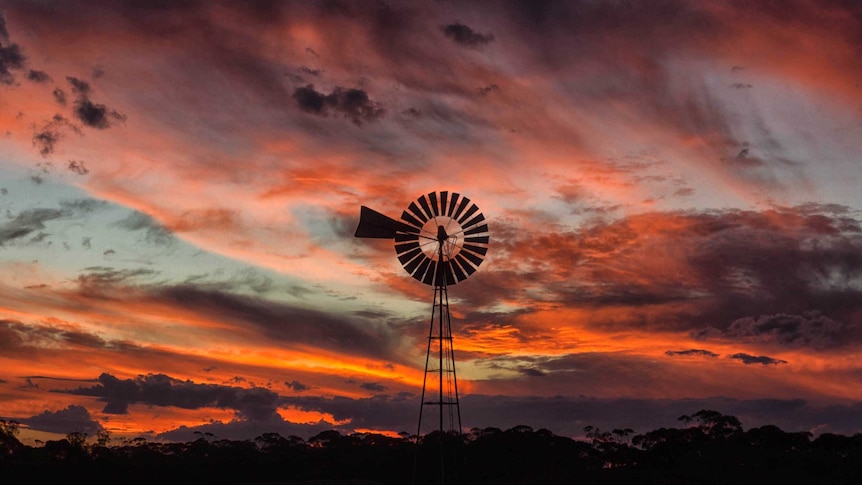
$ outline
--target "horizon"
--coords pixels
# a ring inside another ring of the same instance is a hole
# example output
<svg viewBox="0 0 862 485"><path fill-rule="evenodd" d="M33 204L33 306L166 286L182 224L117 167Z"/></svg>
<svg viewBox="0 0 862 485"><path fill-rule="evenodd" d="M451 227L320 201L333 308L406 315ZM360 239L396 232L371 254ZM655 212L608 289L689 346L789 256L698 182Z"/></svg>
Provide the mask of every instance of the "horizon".
<svg viewBox="0 0 862 485"><path fill-rule="evenodd" d="M46 4L13 0L0 7L0 272L0 419L20 421L22 441L54 439L73 431L180 441L197 431L235 440L272 432L307 438L321 431L413 433L417 422L433 289L403 271L391 241L353 238L363 204L396 220L416 197L436 191L459 192L477 204L490 227L487 257L475 273L448 290L464 428L529 426L576 438L586 426L646 430L675 425L677 418L704 408L739 417L746 428L774 424L787 431L862 433L862 106L862 7L831 0L794 0L778 6L728 1L663 0L658 2L476 2L465 6L438 2L181 2L159 6L112 2Z"/></svg>

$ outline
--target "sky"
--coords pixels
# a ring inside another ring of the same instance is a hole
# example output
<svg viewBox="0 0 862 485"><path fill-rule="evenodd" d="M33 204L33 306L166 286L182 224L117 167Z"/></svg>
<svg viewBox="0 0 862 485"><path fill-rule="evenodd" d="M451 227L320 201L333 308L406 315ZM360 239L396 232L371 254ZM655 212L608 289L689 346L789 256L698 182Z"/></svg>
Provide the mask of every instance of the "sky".
<svg viewBox="0 0 862 485"><path fill-rule="evenodd" d="M401 267L390 240L353 238L362 204L395 218L422 194L444 190L469 196L487 218L491 237L487 257L475 275L449 289L463 428L529 426L576 438L587 425L647 432L704 408L735 415L748 427L773 423L789 431L862 433L862 5L851 1L567 1L388 2L32 1L2 0L0 13L0 418L20 421L24 441L55 439L71 431L185 441L206 432L220 438L249 439L268 431L308 437L321 431L415 433L433 288L416 281Z"/></svg>

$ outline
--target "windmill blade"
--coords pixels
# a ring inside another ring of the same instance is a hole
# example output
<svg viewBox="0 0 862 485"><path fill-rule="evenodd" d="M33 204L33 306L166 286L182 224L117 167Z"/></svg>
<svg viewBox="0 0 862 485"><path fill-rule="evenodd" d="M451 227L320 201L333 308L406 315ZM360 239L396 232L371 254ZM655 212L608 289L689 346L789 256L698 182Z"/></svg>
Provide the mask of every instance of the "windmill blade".
<svg viewBox="0 0 862 485"><path fill-rule="evenodd" d="M422 227L423 223L419 220L406 211L403 211L402 214L401 219L411 225L415 226L417 232Z"/></svg>
<svg viewBox="0 0 862 485"><path fill-rule="evenodd" d="M459 218L458 217L458 222L466 227L467 226L469 226L469 224L464 224L465 219L466 220L478 211L478 207L474 204L472 204L468 210Z"/></svg>
<svg viewBox="0 0 862 485"><path fill-rule="evenodd" d="M408 242L413 241L418 241L419 235L415 233L396 232L394 236L394 240L398 243Z"/></svg>
<svg viewBox="0 0 862 485"><path fill-rule="evenodd" d="M400 262L404 265L413 259L418 255L422 253L421 249L417 245L416 247L403 252L399 253L398 258Z"/></svg>
<svg viewBox="0 0 862 485"><path fill-rule="evenodd" d="M485 220L484 215L480 213L462 225L463 228L471 228L477 224Z"/></svg>
<svg viewBox="0 0 862 485"><path fill-rule="evenodd" d="M429 219L433 218L435 214L433 214L426 198L426 196L421 196L418 200L422 208L425 212Z"/></svg>
<svg viewBox="0 0 862 485"><path fill-rule="evenodd" d="M468 250L481 255L483 256L487 253L487 249L486 247L476 246L472 244L466 244L466 242L463 246L464 249Z"/></svg>
<svg viewBox="0 0 862 485"><path fill-rule="evenodd" d="M478 226L471 229L467 230L464 232L465 236L482 233L488 232L488 227L487 223L482 225Z"/></svg>
<svg viewBox="0 0 862 485"><path fill-rule="evenodd" d="M452 196L447 213L447 216L451 218L453 214L453 212L457 205L459 201L460 195L459 193L452 193Z"/></svg>
<svg viewBox="0 0 862 485"><path fill-rule="evenodd" d="M448 191L442 191L440 194L440 215L446 215L447 213L447 207Z"/></svg>
<svg viewBox="0 0 862 485"><path fill-rule="evenodd" d="M397 244L395 246L396 253L399 254L415 249L420 249L420 245L419 245L418 241L409 241L409 242Z"/></svg>
<svg viewBox="0 0 862 485"><path fill-rule="evenodd" d="M410 274L413 275L417 271L417 267L422 263L422 261L426 259L424 255L420 253L411 260L403 264L404 269Z"/></svg>
<svg viewBox="0 0 862 485"><path fill-rule="evenodd" d="M429 219L422 212L416 204L415 202L411 202L408 208L422 223L426 222ZM419 224L420 228L422 224Z"/></svg>
<svg viewBox="0 0 862 485"><path fill-rule="evenodd" d="M476 267L470 264L463 256L469 256L476 257L468 253L463 252L455 256L455 260L468 276L472 275L476 271ZM477 258L476 266L480 265L483 259Z"/></svg>
<svg viewBox="0 0 862 485"><path fill-rule="evenodd" d="M452 285L456 284L458 280L456 281L452 266L451 261L444 261L438 264L442 264L443 274L447 285Z"/></svg>
<svg viewBox="0 0 862 485"><path fill-rule="evenodd" d="M395 238L397 232L399 231L419 233L419 229L410 226L402 222L398 221L365 206L361 206L360 215L360 220L354 236L360 238L373 238L390 239Z"/></svg>
<svg viewBox="0 0 862 485"><path fill-rule="evenodd" d="M416 279L420 281L424 281L424 276L427 272L428 267L432 261L428 258L423 255L420 259L419 266L415 269L417 270L411 274Z"/></svg>
<svg viewBox="0 0 862 485"><path fill-rule="evenodd" d="M437 271L437 267L438 263L435 261L428 259L430 264L428 269L425 274L424 278L422 280L424 284L433 285L435 281Z"/></svg>
<svg viewBox="0 0 862 485"><path fill-rule="evenodd" d="M458 281L463 281L467 276L456 261L458 256L456 255L455 259L450 259L448 263L455 275Z"/></svg>
<svg viewBox="0 0 862 485"><path fill-rule="evenodd" d="M472 236L468 237L465 237L465 242L476 243L481 243L485 244L489 243L489 236Z"/></svg>
<svg viewBox="0 0 862 485"><path fill-rule="evenodd" d="M432 192L427 195L430 201L430 204L432 212L435 217L440 215L437 198L437 194L436 192Z"/></svg>
<svg viewBox="0 0 862 485"><path fill-rule="evenodd" d="M467 259L471 262L477 267L483 262L484 258L481 257L468 251L463 251L458 254L458 258L462 256ZM464 249L470 249L469 247Z"/></svg>
<svg viewBox="0 0 862 485"><path fill-rule="evenodd" d="M470 202L469 198L463 197L455 212L451 217L457 220L459 219L460 215L466 207Z"/></svg>

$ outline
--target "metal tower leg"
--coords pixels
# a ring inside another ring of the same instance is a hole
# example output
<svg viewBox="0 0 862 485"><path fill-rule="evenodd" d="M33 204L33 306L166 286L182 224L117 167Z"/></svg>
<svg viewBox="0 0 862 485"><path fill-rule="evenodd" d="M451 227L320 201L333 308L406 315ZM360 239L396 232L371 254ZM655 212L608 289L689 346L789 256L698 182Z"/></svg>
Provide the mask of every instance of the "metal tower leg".
<svg viewBox="0 0 862 485"><path fill-rule="evenodd" d="M422 435L422 424L425 411L436 408L439 413L437 422L440 442L440 483L444 483L448 467L450 474L455 468L453 463L446 462L455 458L445 445L447 436L461 433L462 429L453 344L447 287L445 278L441 270L436 281L428 339L425 370L419 417L416 436L417 446ZM436 358L432 361L432 353L436 353ZM428 375L438 373L429 380ZM414 462L414 481L416 472L416 466ZM432 368L433 364L437 364L437 368Z"/></svg>
<svg viewBox="0 0 862 485"><path fill-rule="evenodd" d="M428 406L436 407L439 412L438 418L438 430L442 433L454 432L461 433L461 421L454 353L451 330L451 317L449 311L447 290L444 284L435 288L435 299L429 332L419 420L417 428L417 438L422 435L422 422L425 411ZM438 374L429 380L429 374ZM435 358L432 362L432 356L435 352ZM436 368L432 367L436 363Z"/></svg>

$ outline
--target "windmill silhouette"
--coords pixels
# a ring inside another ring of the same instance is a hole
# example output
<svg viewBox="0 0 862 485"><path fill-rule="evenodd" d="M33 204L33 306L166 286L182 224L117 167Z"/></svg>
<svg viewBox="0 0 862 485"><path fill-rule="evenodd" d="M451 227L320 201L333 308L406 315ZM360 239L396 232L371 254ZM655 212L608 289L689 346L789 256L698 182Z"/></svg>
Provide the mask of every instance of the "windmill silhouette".
<svg viewBox="0 0 862 485"><path fill-rule="evenodd" d="M429 333L419 419L417 427L417 442L422 433L423 413L436 409L438 428L441 435L452 432L461 433L461 421L447 288L464 280L474 273L484 260L489 244L488 224L478 207L468 198L454 192L442 191L428 193L411 202L398 221L365 206L361 206L360 221L354 237L393 239L397 257L406 271L415 279L434 288L434 295Z"/></svg>

